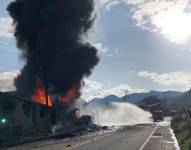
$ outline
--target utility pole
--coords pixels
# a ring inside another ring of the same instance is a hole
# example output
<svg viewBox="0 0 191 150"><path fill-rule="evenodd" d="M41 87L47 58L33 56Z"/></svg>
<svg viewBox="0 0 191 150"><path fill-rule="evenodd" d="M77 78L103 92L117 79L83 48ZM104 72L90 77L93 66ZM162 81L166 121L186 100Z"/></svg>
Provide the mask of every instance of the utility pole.
<svg viewBox="0 0 191 150"><path fill-rule="evenodd" d="M48 83L47 68L45 64L43 66L42 72L43 71L44 86L45 93L46 103L46 126L48 132L50 127L49 123L50 119L49 118L49 112L48 97Z"/></svg>
<svg viewBox="0 0 191 150"><path fill-rule="evenodd" d="M40 49L39 50L39 59L40 59L39 61L42 73L41 76L42 74L42 79L41 77L42 81L41 80L42 84L43 82L45 95L46 103L46 113L45 117L47 118L45 118L46 122L45 121L46 128L49 133L50 129L50 125L49 122L50 121L49 117L49 113L48 98L48 80L47 67L47 63L46 59L42 57L43 55Z"/></svg>
<svg viewBox="0 0 191 150"><path fill-rule="evenodd" d="M125 103L127 100L127 95L129 91L127 90L122 90L125 92L124 101Z"/></svg>
<svg viewBox="0 0 191 150"><path fill-rule="evenodd" d="M164 102L166 109L167 107L167 103L166 96L166 92L162 93L164 94Z"/></svg>

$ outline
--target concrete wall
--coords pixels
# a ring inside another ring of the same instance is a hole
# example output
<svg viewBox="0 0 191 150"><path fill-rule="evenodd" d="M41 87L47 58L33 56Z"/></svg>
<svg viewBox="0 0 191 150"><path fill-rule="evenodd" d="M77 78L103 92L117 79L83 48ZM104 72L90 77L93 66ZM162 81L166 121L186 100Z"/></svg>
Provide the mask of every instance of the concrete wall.
<svg viewBox="0 0 191 150"><path fill-rule="evenodd" d="M15 102L15 114L14 121L15 125L20 125L22 122L22 118L23 120L22 116L23 118L22 113L22 104L24 103L20 102Z"/></svg>

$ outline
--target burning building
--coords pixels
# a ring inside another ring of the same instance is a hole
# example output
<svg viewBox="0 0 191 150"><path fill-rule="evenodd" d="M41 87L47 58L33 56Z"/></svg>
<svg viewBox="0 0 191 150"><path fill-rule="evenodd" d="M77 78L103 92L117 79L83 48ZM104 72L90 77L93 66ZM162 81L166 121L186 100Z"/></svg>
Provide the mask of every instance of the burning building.
<svg viewBox="0 0 191 150"><path fill-rule="evenodd" d="M94 12L94 4L93 0L14 0L7 8L13 20L13 25L15 28L14 34L17 41L17 46L21 51L23 60L25 61L25 65L20 74L15 80L16 91L16 95L12 95L5 93L0 93L0 115L6 115L9 119L9 125L18 125L40 127L44 128L48 116L48 121L51 126L58 122L62 122L66 123L67 119L67 114L73 103L80 95L80 89L83 85L83 78L88 77L91 73L93 69L97 64L99 60L96 48L85 40L89 31L93 25L96 15ZM73 113L73 115L68 118L79 118L79 113ZM7 105L11 109L5 109Z"/></svg>
<svg viewBox="0 0 191 150"><path fill-rule="evenodd" d="M55 104L58 108L64 104L66 109L70 107L74 100L80 96L80 89L83 84L83 78L87 77L91 74L92 70L97 64L99 60L96 48L86 41L87 36L89 31L93 25L96 15L94 9L94 0L16 0L11 2L7 9L13 19L13 25L15 28L14 34L17 41L17 47L21 50L22 56L25 62L25 65L20 74L15 80L15 85L17 89L17 95L21 95L24 97L29 97L34 102L51 107Z"/></svg>
<svg viewBox="0 0 191 150"><path fill-rule="evenodd" d="M3 126L9 126L16 127L14 126L31 127L29 128L38 126L39 127L43 127L45 122L45 105L40 104L30 100L24 99L26 98L19 97L14 93L16 92L5 92L7 93L0 92L0 116L6 118L7 122L4 124L0 124Z"/></svg>
<svg viewBox="0 0 191 150"><path fill-rule="evenodd" d="M38 131L45 131L46 123L46 118L47 114L46 109L46 105L42 103L36 102L19 96L14 92L0 92L0 124L1 130L5 127L10 127L14 128L19 127L24 128L33 129L38 129ZM79 109L73 108L65 110L70 105L65 102L60 102L58 98L54 97L55 98L51 97L51 99L55 99L54 102L56 103L49 105L48 117L49 115L49 125L54 126L57 124L62 124L62 126L67 132L73 125L74 129L76 125L82 124L85 122L83 117L88 118L80 115ZM1 122L1 119L6 120L3 122Z"/></svg>

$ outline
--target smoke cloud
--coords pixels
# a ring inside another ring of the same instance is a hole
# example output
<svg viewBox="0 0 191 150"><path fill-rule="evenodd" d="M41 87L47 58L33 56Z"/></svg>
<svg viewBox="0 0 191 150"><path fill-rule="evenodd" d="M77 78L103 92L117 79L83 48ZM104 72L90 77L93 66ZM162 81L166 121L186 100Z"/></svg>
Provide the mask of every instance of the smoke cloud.
<svg viewBox="0 0 191 150"><path fill-rule="evenodd" d="M74 86L79 90L82 84L83 78L88 76L91 74L92 70L97 64L99 60L97 56L97 49L86 41L84 37L87 36L88 32L91 28L97 15L94 12L94 4L93 0L17 0L11 3L7 8L14 21L15 30L14 34L17 40L17 46L22 52L23 57L26 62L26 64L22 70L20 75L15 79L15 85L18 92L28 94L26 95L31 95L35 88L35 83L37 76L41 78L42 82L44 81L44 73L47 75L48 89L50 93L65 94L70 88Z"/></svg>
<svg viewBox="0 0 191 150"><path fill-rule="evenodd" d="M103 105L92 105L94 106L85 105L82 107L81 108L81 114L84 115L91 115L95 124L102 125L110 126L114 125L118 126L123 125L132 125L146 123L151 123L151 114L148 112L146 112L140 108L132 104L128 103L122 103L116 102L114 103L110 103ZM85 106L87 107L84 107Z"/></svg>
<svg viewBox="0 0 191 150"><path fill-rule="evenodd" d="M10 90L15 90L15 88L13 84L15 76L16 78L20 72L19 70L13 70L15 71L4 72L0 73L0 91L3 92L12 91Z"/></svg>

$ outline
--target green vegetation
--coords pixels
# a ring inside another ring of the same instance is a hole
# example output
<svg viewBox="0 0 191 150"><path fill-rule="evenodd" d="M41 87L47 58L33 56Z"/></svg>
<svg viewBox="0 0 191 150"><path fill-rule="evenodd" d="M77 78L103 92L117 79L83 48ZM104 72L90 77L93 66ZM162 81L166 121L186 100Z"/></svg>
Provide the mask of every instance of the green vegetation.
<svg viewBox="0 0 191 150"><path fill-rule="evenodd" d="M190 111L188 110L183 110L181 111L180 111L172 121L172 128L173 128L177 138L178 142L180 146L181 150L191 150L191 123L190 119L189 115L190 116L188 112Z"/></svg>

